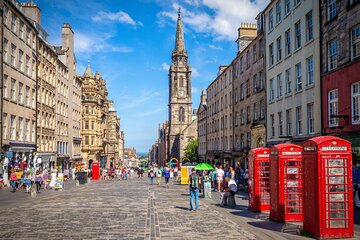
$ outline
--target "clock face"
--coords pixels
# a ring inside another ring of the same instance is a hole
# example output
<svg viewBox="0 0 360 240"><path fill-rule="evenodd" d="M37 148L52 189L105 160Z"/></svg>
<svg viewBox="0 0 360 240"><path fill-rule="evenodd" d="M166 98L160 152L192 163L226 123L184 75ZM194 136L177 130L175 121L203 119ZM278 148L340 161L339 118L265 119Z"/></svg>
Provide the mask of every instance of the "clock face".
<svg viewBox="0 0 360 240"><path fill-rule="evenodd" d="M179 91L179 96L184 96L184 91L182 90Z"/></svg>

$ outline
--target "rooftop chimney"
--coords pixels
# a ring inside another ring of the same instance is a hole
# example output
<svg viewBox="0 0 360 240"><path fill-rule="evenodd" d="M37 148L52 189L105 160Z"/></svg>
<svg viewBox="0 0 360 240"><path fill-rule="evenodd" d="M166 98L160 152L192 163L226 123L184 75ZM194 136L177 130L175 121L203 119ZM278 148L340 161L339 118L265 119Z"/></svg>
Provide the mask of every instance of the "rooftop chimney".
<svg viewBox="0 0 360 240"><path fill-rule="evenodd" d="M26 17L27 17L38 24L39 25L41 25L41 10L37 5L36 3L32 2L23 2L25 3L21 3L23 12Z"/></svg>
<svg viewBox="0 0 360 240"><path fill-rule="evenodd" d="M238 29L238 38L236 42L238 43L238 53L241 53L248 45L252 40L256 38L257 34L257 26L256 24L248 23L241 23L239 28Z"/></svg>

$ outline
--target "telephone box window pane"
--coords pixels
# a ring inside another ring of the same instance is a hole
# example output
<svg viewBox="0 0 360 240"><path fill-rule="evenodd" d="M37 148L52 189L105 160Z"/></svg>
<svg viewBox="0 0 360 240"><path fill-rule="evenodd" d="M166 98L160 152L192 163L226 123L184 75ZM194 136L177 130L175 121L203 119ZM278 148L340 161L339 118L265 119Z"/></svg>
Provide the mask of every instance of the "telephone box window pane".
<svg viewBox="0 0 360 240"><path fill-rule="evenodd" d="M339 166L343 167L344 165L344 160L342 159L329 159L327 166L330 167L334 167Z"/></svg>
<svg viewBox="0 0 360 240"><path fill-rule="evenodd" d="M299 170L298 168L287 168L287 174L298 174Z"/></svg>
<svg viewBox="0 0 360 240"><path fill-rule="evenodd" d="M343 194L330 194L330 200L331 202L336 201L344 201L345 199L345 195Z"/></svg>
<svg viewBox="0 0 360 240"><path fill-rule="evenodd" d="M343 228L347 225L345 223L346 221L344 220L330 220L330 228Z"/></svg>
<svg viewBox="0 0 360 240"><path fill-rule="evenodd" d="M328 178L330 179L330 184L344 184L345 180L344 182L344 176L340 176L338 177L332 177Z"/></svg>
<svg viewBox="0 0 360 240"><path fill-rule="evenodd" d="M328 188L326 189L327 193L330 192L345 192L345 186L343 185L331 185L326 187Z"/></svg>
<svg viewBox="0 0 360 240"><path fill-rule="evenodd" d="M345 210L345 203L330 203L330 209L333 210Z"/></svg>
<svg viewBox="0 0 360 240"><path fill-rule="evenodd" d="M330 218L346 218L346 213L343 211L339 212L330 212Z"/></svg>
<svg viewBox="0 0 360 240"><path fill-rule="evenodd" d="M344 175L344 168L329 168L329 174L332 175Z"/></svg>

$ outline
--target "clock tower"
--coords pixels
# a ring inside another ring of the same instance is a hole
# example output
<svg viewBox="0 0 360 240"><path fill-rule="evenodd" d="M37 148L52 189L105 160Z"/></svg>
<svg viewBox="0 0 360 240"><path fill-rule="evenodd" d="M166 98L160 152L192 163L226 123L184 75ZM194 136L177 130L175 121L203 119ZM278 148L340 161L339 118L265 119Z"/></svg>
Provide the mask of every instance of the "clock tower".
<svg viewBox="0 0 360 240"><path fill-rule="evenodd" d="M180 9L179 8L178 16L176 34L175 47L172 53L172 62L169 71L169 123L168 148L169 159L176 157L179 161L183 154L183 150L184 146L180 146L183 131L192 123L192 108L191 85L191 68L188 62L188 56L185 47L183 28Z"/></svg>

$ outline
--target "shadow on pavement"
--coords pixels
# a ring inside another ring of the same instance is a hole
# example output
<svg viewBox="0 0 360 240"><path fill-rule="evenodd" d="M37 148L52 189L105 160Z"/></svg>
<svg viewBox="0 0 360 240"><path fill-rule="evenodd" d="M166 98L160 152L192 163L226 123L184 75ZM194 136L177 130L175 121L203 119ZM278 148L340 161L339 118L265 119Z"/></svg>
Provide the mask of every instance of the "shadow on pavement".
<svg viewBox="0 0 360 240"><path fill-rule="evenodd" d="M264 221L260 222L249 222L247 223L255 227L283 233L291 234L295 235L299 235L302 229L302 226L297 224L291 223L278 223L270 221Z"/></svg>
<svg viewBox="0 0 360 240"><path fill-rule="evenodd" d="M189 211L189 208L179 206L175 206L175 208L183 210Z"/></svg>

